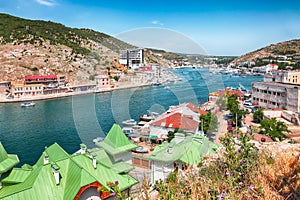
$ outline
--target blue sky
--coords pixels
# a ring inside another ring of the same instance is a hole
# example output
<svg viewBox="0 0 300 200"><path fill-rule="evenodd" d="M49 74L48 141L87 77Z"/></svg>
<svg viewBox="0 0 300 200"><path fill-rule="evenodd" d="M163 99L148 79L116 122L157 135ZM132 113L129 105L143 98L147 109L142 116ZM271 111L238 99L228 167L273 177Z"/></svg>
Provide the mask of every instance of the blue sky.
<svg viewBox="0 0 300 200"><path fill-rule="evenodd" d="M283 1L270 0L262 1L255 0L249 1L222 1L218 0L212 1L193 1L189 0L181 1L176 0L170 1L159 0L145 1L140 1L132 0L128 1L110 0L88 0L84 1L76 0L0 0L0 12L9 14L24 18L49 20L61 23L67 26L81 28L89 28L115 36L127 31L137 29L153 27L167 29L183 35L198 45L211 55L241 55L273 43L294 39L300 39L300 1L289 0Z"/></svg>

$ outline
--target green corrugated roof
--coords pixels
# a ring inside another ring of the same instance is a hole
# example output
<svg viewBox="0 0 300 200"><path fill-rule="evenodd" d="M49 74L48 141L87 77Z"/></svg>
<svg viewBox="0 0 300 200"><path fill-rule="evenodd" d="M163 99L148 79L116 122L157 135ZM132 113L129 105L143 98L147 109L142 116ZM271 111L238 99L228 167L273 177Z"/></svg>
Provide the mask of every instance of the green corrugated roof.
<svg viewBox="0 0 300 200"><path fill-rule="evenodd" d="M7 159L8 155L7 157L7 153L3 146L1 142L0 143L0 162L5 161L3 160Z"/></svg>
<svg viewBox="0 0 300 200"><path fill-rule="evenodd" d="M214 143L209 141L207 137L201 136L187 136L184 140L176 144L174 139L169 143L165 142L162 144L156 147L152 154L151 153L150 159L165 162L173 162L180 161L189 164L198 164L203 158L203 156L212 154L216 151L219 146L218 145Z"/></svg>
<svg viewBox="0 0 300 200"><path fill-rule="evenodd" d="M127 163L123 162L117 162L119 163L115 163L111 168L117 171L117 173L122 173L126 172L126 173L134 169L135 168L131 165Z"/></svg>
<svg viewBox="0 0 300 200"><path fill-rule="evenodd" d="M8 171L14 167L15 165L19 163L19 160L17 155L11 154L7 154L7 153L3 146L1 142L0 143L0 174L4 173Z"/></svg>
<svg viewBox="0 0 300 200"><path fill-rule="evenodd" d="M118 179L120 190L124 190L138 183L138 181L132 177L131 176L118 174L115 170L108 168L100 164L97 164L97 168L95 170L92 164L92 160L86 155L75 155L73 158L74 160L91 174L98 180L99 180L99 183L105 186L107 182L113 182Z"/></svg>
<svg viewBox="0 0 300 200"><path fill-rule="evenodd" d="M129 140L123 132L120 126L116 124L114 124L107 135L104 140L96 144L97 146L101 147L110 154L112 155L116 155L125 152L130 151L137 148L138 146L130 142Z"/></svg>
<svg viewBox="0 0 300 200"><path fill-rule="evenodd" d="M92 149L91 152L96 154L96 156L97 162L107 167L111 167L113 165L109 157L105 151L104 149Z"/></svg>
<svg viewBox="0 0 300 200"><path fill-rule="evenodd" d="M26 169L18 168L14 168L11 172L9 176L2 180L2 183L5 184L12 184L24 182L30 174L32 170L33 169Z"/></svg>
<svg viewBox="0 0 300 200"><path fill-rule="evenodd" d="M0 192L0 199L8 200L19 199L29 200L36 199L50 200L54 199L58 200L69 199L73 199L82 186L84 186L94 182L98 182L106 187L106 181L112 181L119 180L121 190L126 189L137 183L137 180L127 175L119 175L116 171L101 164L97 164L97 168L94 169L91 158L84 154L73 156L71 156L64 151L57 143L45 149L51 161L47 164L42 164L44 154L32 168L32 170L19 169L18 174L12 174L7 177L7 180L12 180L16 181L22 179L22 182L10 186L4 185ZM60 184L56 186L56 184L52 170L53 162L59 168L60 176Z"/></svg>
<svg viewBox="0 0 300 200"><path fill-rule="evenodd" d="M57 161L69 158L69 154L61 147L56 143L55 143L49 147L45 148L45 150L37 162L36 165L43 165L44 161L44 155L47 155L49 160L49 163L57 162Z"/></svg>
<svg viewBox="0 0 300 200"><path fill-rule="evenodd" d="M90 151L96 155L97 163L99 163L105 166L113 169L117 171L117 173L129 172L130 171L135 168L133 166L127 163L123 162L118 162L113 164L104 149L91 149Z"/></svg>

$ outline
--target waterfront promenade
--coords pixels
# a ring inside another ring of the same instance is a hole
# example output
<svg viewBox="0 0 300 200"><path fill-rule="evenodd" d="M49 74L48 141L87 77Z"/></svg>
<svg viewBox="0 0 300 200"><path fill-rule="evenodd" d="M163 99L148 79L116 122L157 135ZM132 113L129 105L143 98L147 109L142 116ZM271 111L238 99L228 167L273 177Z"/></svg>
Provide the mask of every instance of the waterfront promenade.
<svg viewBox="0 0 300 200"><path fill-rule="evenodd" d="M53 94L41 95L30 96L18 97L12 99L8 99L4 96L0 96L0 103L12 103L29 101L33 101L44 100L60 98L68 97L78 95L83 95L97 93L111 92L113 91L126 89L135 88L140 88L144 87L151 86L151 83L141 84L129 84L125 83L127 84L118 85L117 87L113 88L106 88L96 89L84 91L70 92Z"/></svg>

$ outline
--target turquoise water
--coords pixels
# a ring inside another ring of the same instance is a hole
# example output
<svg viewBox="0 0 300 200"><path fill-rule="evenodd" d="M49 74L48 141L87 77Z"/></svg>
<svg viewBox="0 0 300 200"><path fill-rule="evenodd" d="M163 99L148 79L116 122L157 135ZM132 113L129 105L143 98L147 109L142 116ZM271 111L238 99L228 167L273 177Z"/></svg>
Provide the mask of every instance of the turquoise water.
<svg viewBox="0 0 300 200"><path fill-rule="evenodd" d="M136 89L130 89L98 94L94 94L50 100L41 101L37 101L35 107L25 108L20 108L20 103L6 104L0 104L0 140L9 153L18 154L21 164L27 163L32 165L36 162L44 148L56 142L64 148L69 153L74 153L79 147L82 142L93 148L92 138L93 139L107 133L114 122L121 124L122 121L131 118L138 120L140 114L145 113L149 110L160 113L164 112L171 105L175 105L179 103L190 102L197 104L205 103L208 97L208 93L229 86L238 87L239 83L250 90L252 82L262 81L264 77L258 76L250 76L244 77L225 75L213 75L204 69L199 70L188 68L173 71L181 77L184 81L168 84L169 88L165 88L165 86L154 86Z"/></svg>

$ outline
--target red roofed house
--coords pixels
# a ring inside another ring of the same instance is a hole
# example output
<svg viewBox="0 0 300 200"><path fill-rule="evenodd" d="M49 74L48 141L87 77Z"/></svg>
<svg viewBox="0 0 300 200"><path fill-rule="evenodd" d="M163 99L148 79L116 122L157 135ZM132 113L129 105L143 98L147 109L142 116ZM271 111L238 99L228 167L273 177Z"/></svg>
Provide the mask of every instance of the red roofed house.
<svg viewBox="0 0 300 200"><path fill-rule="evenodd" d="M150 137L152 136L163 137L167 137L167 135L169 131L173 131L177 128L181 130L181 132L183 132L189 135L198 134L199 128L199 114L197 113L192 112L190 109L183 105L181 105L177 107L170 110L169 110L156 119L150 122L149 126L150 130ZM190 112L195 113L189 115L186 113Z"/></svg>

